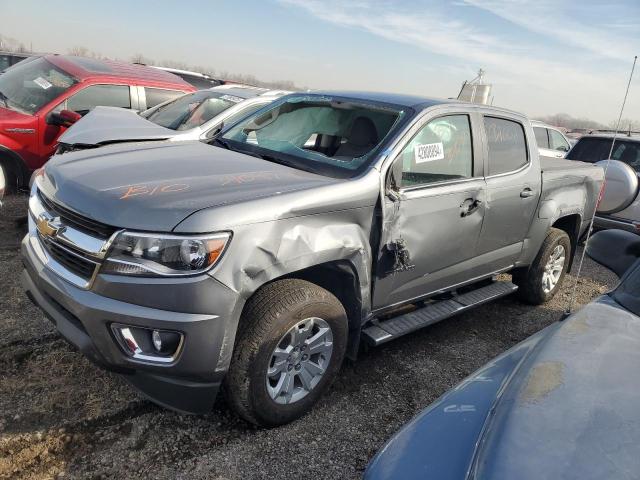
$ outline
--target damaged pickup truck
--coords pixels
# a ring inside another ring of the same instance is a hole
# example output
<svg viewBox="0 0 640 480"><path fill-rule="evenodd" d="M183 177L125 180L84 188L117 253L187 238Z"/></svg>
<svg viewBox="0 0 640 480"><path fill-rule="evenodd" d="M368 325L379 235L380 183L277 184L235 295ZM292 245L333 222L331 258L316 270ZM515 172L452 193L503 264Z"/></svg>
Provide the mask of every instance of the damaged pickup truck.
<svg viewBox="0 0 640 480"><path fill-rule="evenodd" d="M345 356L354 358L360 344L378 345L517 290L522 300L537 305L550 299L557 291L594 210L603 178L601 167L539 157L531 125L523 115L492 107L398 95L347 93L305 93L286 96L224 130L209 144L194 142L115 145L53 157L36 179L31 192L29 231L22 244L25 269L21 277L28 296L49 316L61 334L94 362L121 374L154 402L183 412L208 412L221 386L231 406L246 420L268 427L289 422L308 412L336 376ZM497 273L512 272L513 282L496 280Z"/></svg>

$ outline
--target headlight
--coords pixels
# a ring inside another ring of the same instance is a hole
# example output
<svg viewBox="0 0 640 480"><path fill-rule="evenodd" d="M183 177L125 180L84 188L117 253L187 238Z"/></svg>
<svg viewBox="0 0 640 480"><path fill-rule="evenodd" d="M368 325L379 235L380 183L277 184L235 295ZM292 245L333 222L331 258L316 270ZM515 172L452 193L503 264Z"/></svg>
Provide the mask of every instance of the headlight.
<svg viewBox="0 0 640 480"><path fill-rule="evenodd" d="M125 231L120 233L116 238L101 269L101 273L146 276L158 276L189 275L203 272L213 267L222 255L231 236L228 232L219 233L202 236L187 236L135 233Z"/></svg>

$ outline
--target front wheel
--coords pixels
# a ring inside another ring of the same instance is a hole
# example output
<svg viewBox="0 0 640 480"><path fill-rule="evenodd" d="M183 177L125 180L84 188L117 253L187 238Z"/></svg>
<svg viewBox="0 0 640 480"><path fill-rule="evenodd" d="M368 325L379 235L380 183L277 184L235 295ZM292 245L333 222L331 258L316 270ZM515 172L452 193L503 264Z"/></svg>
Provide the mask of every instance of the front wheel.
<svg viewBox="0 0 640 480"><path fill-rule="evenodd" d="M294 279L288 279L274 282L262 288L248 301L243 314L229 371L225 380L225 391L228 402L244 419L261 426L277 426L294 420L308 412L335 378L342 362L346 348L348 331L347 316L341 303L328 291L310 282Z"/></svg>
<svg viewBox="0 0 640 480"><path fill-rule="evenodd" d="M568 234L561 229L551 228L546 237L536 258L528 269L514 272L513 280L519 287L518 293L520 298L529 304L538 305L549 301L558 292L568 268L571 252L571 243Z"/></svg>

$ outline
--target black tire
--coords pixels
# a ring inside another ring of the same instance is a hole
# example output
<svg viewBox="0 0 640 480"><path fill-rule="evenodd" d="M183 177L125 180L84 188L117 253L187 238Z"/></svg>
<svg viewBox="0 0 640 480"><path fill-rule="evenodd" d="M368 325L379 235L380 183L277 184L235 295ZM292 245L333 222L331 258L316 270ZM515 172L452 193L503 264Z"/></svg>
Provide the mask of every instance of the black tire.
<svg viewBox="0 0 640 480"><path fill-rule="evenodd" d="M336 297L326 290L312 283L296 279L287 279L274 282L263 287L248 300L242 315L230 367L224 382L225 395L230 406L244 419L259 426L272 427L288 423L306 414L336 377L342 363L347 344L348 324L346 312ZM266 372L270 365L272 353L287 332L302 320L317 316L329 324L333 338L333 348L328 365L316 386L304 397L294 402L286 404L277 403L268 393Z"/></svg>
<svg viewBox="0 0 640 480"><path fill-rule="evenodd" d="M571 242L567 233L562 230L555 228L551 228L548 233L535 259L528 269L521 269L513 273L513 282L519 287L518 291L518 295L521 300L529 304L538 305L545 303L552 299L561 287L564 278L570 262L571 254ZM546 265L553 251L558 245L562 245L565 250L565 261L559 278L554 288L550 292L545 292L543 288L543 277Z"/></svg>

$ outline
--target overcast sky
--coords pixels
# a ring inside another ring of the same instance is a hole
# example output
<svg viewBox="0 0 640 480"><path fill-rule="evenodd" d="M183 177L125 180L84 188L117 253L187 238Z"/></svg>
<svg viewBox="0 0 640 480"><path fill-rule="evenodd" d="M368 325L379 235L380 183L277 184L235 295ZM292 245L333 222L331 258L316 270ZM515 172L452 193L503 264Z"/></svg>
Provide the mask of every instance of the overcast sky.
<svg viewBox="0 0 640 480"><path fill-rule="evenodd" d="M218 71L251 74L265 80L288 80L312 88L394 91L440 97L456 96L463 81L472 79L480 67L486 70L486 80L493 84L494 103L535 116L564 112L606 123L616 119L634 56L640 52L640 0L602 2L580 1L468 0L440 1L404 0L270 0L148 1L144 0L72 1L0 0L0 34L33 45L34 50L66 53L69 48L83 46L107 56L129 59L138 52L157 61L172 60L213 67ZM640 121L640 70L634 78L625 116Z"/></svg>

